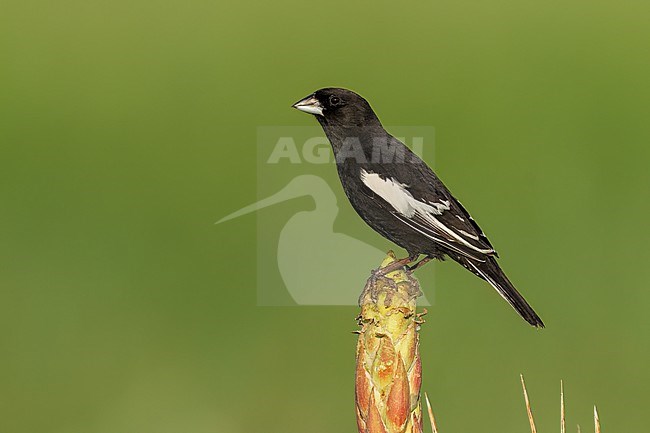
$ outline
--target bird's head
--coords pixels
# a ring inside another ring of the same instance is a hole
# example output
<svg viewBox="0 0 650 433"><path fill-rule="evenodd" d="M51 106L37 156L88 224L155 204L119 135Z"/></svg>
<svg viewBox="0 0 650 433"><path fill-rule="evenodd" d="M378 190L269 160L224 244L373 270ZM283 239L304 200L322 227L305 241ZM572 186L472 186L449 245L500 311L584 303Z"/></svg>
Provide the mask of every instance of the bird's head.
<svg viewBox="0 0 650 433"><path fill-rule="evenodd" d="M292 105L292 107L304 112L315 115L319 122L324 126L330 126L337 125L341 127L365 127L380 123L369 104L364 98L353 91L341 88L323 88L304 98Z"/></svg>

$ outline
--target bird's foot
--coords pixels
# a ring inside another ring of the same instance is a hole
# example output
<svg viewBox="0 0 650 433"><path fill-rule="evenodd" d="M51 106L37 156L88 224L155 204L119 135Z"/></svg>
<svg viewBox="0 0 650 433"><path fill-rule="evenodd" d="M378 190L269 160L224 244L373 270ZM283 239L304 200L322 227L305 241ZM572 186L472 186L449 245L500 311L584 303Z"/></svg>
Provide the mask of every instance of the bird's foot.
<svg viewBox="0 0 650 433"><path fill-rule="evenodd" d="M408 272L411 273L418 269L419 268L433 259L433 257L429 256L427 256L415 264L407 267Z"/></svg>
<svg viewBox="0 0 650 433"><path fill-rule="evenodd" d="M388 274L403 268L408 272L409 270L408 264L413 262L418 258L418 254L401 259L395 261L386 266L371 270L371 274L359 298L358 302L360 307L369 294L373 302L377 302L376 295L372 290L376 286L379 279L384 277Z"/></svg>
<svg viewBox="0 0 650 433"><path fill-rule="evenodd" d="M413 255L396 261L391 263L385 267L377 269L378 270L373 270L372 275L373 277L377 277L384 276L388 274L404 267L408 267L409 264L418 259L418 255Z"/></svg>

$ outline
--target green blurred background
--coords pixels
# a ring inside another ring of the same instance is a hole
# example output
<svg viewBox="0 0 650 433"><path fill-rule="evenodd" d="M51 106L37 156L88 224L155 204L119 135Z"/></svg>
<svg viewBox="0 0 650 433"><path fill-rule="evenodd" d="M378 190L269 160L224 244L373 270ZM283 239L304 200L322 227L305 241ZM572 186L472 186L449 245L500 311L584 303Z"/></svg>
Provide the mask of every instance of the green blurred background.
<svg viewBox="0 0 650 433"><path fill-rule="evenodd" d="M531 330L491 289L452 262L420 272L422 285L436 285L435 301L422 332L425 389L429 394L443 432L520 432L528 429L518 381L520 371L527 377L540 432L558 429L559 379L565 379L569 424L590 432L592 404L599 406L605 431L642 431L647 424L650 318L648 201L650 143L650 3L639 1L552 1L343 2L73 1L3 1L0 24L0 432L170 433L175 432L355 432L353 393L355 307L256 307L255 214L215 227L213 221L256 200L256 128L261 125L313 125L314 120L287 107L316 88L338 84L365 94L387 125L433 125L436 129L435 168L481 223L504 258L500 261L547 323L546 331ZM335 228L387 248L391 247L366 227L344 201ZM312 204L298 199L281 207L284 218Z"/></svg>

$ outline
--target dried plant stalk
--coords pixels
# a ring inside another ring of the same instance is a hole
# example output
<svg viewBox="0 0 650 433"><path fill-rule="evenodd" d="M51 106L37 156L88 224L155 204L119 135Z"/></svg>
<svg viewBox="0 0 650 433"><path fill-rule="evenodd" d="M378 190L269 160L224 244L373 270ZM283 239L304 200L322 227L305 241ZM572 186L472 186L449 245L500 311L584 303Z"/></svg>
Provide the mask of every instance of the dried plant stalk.
<svg viewBox="0 0 650 433"><path fill-rule="evenodd" d="M524 378L522 374L520 374L520 378L523 390L524 398L528 417L531 430L532 433L536 433L536 428L529 399L528 394L525 383Z"/></svg>
<svg viewBox="0 0 650 433"><path fill-rule="evenodd" d="M438 433L438 429L437 426L433 412L427 393L425 391L425 399L430 422L431 423L432 433Z"/></svg>
<svg viewBox="0 0 650 433"><path fill-rule="evenodd" d="M566 433L566 415L564 407L564 381L561 380L560 383L560 433Z"/></svg>
<svg viewBox="0 0 650 433"><path fill-rule="evenodd" d="M355 389L358 432L363 433L422 433L422 414L420 397L421 377L421 367L418 330L422 317L416 313L416 298L421 295L418 281L401 269L384 275L374 274L367 282L359 301L361 308L361 313L358 319L361 328L358 339L356 361L356 385ZM396 261L394 254L390 252L379 268L383 268Z"/></svg>

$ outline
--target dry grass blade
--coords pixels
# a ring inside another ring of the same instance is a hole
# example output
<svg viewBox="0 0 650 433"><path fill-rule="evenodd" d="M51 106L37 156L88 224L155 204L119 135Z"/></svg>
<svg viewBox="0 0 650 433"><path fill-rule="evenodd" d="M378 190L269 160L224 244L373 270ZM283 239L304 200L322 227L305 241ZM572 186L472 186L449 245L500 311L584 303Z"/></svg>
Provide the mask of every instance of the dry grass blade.
<svg viewBox="0 0 650 433"><path fill-rule="evenodd" d="M577 432L580 433L581 433L581 430L580 425L577 425Z"/></svg>
<svg viewBox="0 0 650 433"><path fill-rule="evenodd" d="M438 431L436 423L430 402L428 398L428 395L425 391L425 399L427 406L427 410L428 412L433 433L438 433Z"/></svg>
<svg viewBox="0 0 650 433"><path fill-rule="evenodd" d="M594 404L594 415L595 431L596 433L600 433L600 424L598 412L596 407Z"/></svg>
<svg viewBox="0 0 650 433"><path fill-rule="evenodd" d="M560 433L566 433L565 415L564 402L564 382L560 380Z"/></svg>
<svg viewBox="0 0 650 433"><path fill-rule="evenodd" d="M523 376L523 374L520 374L520 377L523 390L526 407L530 425L532 433L537 433L533 417L529 399L525 383Z"/></svg>

